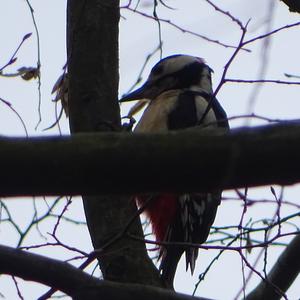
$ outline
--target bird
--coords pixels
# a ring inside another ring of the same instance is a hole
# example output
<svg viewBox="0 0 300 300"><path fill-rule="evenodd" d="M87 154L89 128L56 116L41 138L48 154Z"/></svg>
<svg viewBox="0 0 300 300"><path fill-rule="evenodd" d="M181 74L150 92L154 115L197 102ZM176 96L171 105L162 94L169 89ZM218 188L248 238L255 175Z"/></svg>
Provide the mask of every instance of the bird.
<svg viewBox="0 0 300 300"><path fill-rule="evenodd" d="M146 99L149 103L133 132L152 133L159 133L193 128L201 130L201 125L217 129L219 128L226 132L230 129L226 113L220 104L214 96L212 86L212 70L201 57L182 54L176 54L162 59L151 69L148 79L142 86L126 95L118 101L123 102ZM215 190L208 193L185 193L181 194L171 193L164 193L149 195L136 195L136 201L139 207L145 206L144 213L150 221L155 238L159 248L160 272L162 280L166 287L173 288L173 283L178 263L183 253L185 252L186 270L190 269L193 274L198 253L198 248L188 246L189 243L202 244L207 240L210 229L214 221L221 198L222 190ZM180 247L171 243L186 243Z"/></svg>

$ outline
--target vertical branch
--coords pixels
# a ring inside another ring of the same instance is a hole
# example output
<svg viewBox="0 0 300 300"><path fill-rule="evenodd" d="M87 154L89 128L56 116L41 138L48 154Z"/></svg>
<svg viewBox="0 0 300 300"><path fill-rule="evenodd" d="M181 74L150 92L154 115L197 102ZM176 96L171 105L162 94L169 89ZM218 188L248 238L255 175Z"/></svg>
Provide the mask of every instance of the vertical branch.
<svg viewBox="0 0 300 300"><path fill-rule="evenodd" d="M120 115L118 101L118 42L119 0L68 0L67 32L69 85L69 99L70 127L73 134L80 132L120 130ZM101 251L97 251L97 256L104 279L125 282L133 282L146 284L161 285L158 273L148 256L144 245L125 237ZM84 195L83 202L88 226L93 244L95 249L100 249L117 235L136 211L135 202L130 198L126 200L116 196L93 196ZM135 219L129 230L133 234L137 234L142 238L143 234L139 218ZM119 182L114 182L117 190ZM82 172L86 171L82 166ZM111 172L115 172L112 168Z"/></svg>
<svg viewBox="0 0 300 300"><path fill-rule="evenodd" d="M69 105L70 115L70 126L72 132L102 131L120 127L120 118L118 102L118 28L119 16L118 1L103 1L97 0L89 1L85 0L83 1L69 0L68 5L68 64L70 84L70 101Z"/></svg>

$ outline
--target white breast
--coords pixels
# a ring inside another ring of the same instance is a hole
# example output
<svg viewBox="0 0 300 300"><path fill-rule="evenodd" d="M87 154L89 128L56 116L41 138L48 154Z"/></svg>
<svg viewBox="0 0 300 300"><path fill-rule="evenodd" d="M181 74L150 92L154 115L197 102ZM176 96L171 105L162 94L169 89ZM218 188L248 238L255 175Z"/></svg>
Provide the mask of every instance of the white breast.
<svg viewBox="0 0 300 300"><path fill-rule="evenodd" d="M178 95L183 91L180 90L172 90L165 92L151 102L145 110L140 120L133 131L138 132L164 132L168 131L168 116L171 111L176 107L176 103L178 99ZM205 112L208 104L207 100L200 96L196 96L196 103L197 117L200 121ZM212 109L210 109L202 123L205 124L210 124L212 123L211 127L217 127L216 117Z"/></svg>
<svg viewBox="0 0 300 300"><path fill-rule="evenodd" d="M169 113L173 110L177 100L180 90L172 90L166 92L162 94L151 102L145 110L140 120L133 131L137 132L164 132L168 131L167 122Z"/></svg>

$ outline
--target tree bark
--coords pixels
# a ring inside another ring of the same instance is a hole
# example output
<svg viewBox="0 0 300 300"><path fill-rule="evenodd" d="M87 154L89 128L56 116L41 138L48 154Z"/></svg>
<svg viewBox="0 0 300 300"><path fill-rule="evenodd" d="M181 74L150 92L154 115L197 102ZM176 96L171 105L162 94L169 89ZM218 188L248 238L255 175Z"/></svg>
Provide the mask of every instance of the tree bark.
<svg viewBox="0 0 300 300"><path fill-rule="evenodd" d="M0 196L29 195L85 194L94 195L99 194L106 195L131 194L157 192L192 192L209 191L213 189L227 189L258 186L272 184L288 185L300 182L300 124L294 123L233 130L226 136L215 136L218 132L211 131L197 132L191 131L162 134L126 134L116 133L78 134L71 137L55 137L24 139L16 138L0 138ZM120 218L124 222L135 213L133 201L120 198L103 197L103 198L87 200L100 208L89 211L94 215L95 222L107 222L109 228ZM102 232L102 238L110 237ZM104 216L111 216L106 221Z"/></svg>
<svg viewBox="0 0 300 300"><path fill-rule="evenodd" d="M69 88L69 99L70 127L73 135L82 132L108 131L120 129L120 117L118 101L118 36L119 14L119 0L68 0L67 32ZM158 273L148 256L145 247L134 241L124 238L110 246L98 259L104 278L117 281L161 285ZM93 244L95 249L100 248L120 232L131 217L137 211L133 199L116 196L93 196L98 194L82 190L83 200L86 217ZM93 177L99 187L105 184L99 176L101 169L89 170L73 157L73 165L83 176L83 183L89 177ZM129 230L142 237L143 233L138 217ZM95 163L86 152L85 160ZM118 180L114 180L110 183L115 187L119 185ZM72 186L77 187L74 178L69 181ZM83 139L84 147L90 141ZM113 166L108 168L112 172ZM102 141L98 141L102 146Z"/></svg>
<svg viewBox="0 0 300 300"><path fill-rule="evenodd" d="M122 300L133 300L137 299L150 300L210 300L205 298L192 297L187 295L179 294L159 288L152 287L138 284L124 284L107 281L101 281L91 276L67 263L46 257L5 246L0 245L0 274L7 274L19 277L23 279L38 282L42 284L57 288L70 296L76 300L92 300L96 299L107 300L115 299Z"/></svg>

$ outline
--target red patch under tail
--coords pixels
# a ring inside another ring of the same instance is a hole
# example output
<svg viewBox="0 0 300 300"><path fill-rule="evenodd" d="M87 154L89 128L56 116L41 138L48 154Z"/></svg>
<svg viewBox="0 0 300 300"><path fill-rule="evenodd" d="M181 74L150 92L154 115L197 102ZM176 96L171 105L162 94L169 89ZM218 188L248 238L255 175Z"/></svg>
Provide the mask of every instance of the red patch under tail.
<svg viewBox="0 0 300 300"><path fill-rule="evenodd" d="M145 212L151 223L155 237L156 237L156 241L161 242L165 240L169 225L173 223L175 219L177 208L178 210L178 201L176 196L172 194L162 194L155 196L151 199L149 204L145 207ZM137 196L137 202L140 207L149 199L149 196Z"/></svg>

